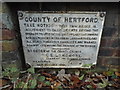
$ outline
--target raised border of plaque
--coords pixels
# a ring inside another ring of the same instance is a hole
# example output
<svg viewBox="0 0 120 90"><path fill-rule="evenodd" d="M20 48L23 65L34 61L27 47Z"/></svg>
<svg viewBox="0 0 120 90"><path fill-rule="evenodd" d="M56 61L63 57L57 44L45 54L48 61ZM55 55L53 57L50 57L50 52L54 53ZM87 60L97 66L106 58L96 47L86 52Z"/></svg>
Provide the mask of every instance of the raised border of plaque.
<svg viewBox="0 0 120 90"><path fill-rule="evenodd" d="M22 41L25 58L26 63L27 63L36 68L89 68L97 63L97 59L100 43L104 23L106 14L106 12L102 12L78 11L58 12L54 12L42 11L43 12L35 11L18 11L18 16Z"/></svg>

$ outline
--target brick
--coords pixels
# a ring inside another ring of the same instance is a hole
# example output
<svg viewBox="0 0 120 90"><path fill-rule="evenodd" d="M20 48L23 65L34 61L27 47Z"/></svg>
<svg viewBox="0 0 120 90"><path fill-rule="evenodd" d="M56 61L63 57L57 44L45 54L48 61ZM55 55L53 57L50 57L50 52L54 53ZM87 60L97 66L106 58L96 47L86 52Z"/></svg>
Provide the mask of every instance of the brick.
<svg viewBox="0 0 120 90"><path fill-rule="evenodd" d="M120 43L120 38L114 38L110 37L112 38L102 38L100 45L100 47L111 47L115 48L119 47Z"/></svg>
<svg viewBox="0 0 120 90"><path fill-rule="evenodd" d="M114 57L119 56L120 49L118 48L100 48L98 56L110 56Z"/></svg>
<svg viewBox="0 0 120 90"><path fill-rule="evenodd" d="M113 49L105 48L100 48L98 56L112 56L112 53Z"/></svg>
<svg viewBox="0 0 120 90"><path fill-rule="evenodd" d="M107 12L106 15L105 20L105 24L104 25L108 27L113 26L117 27L118 23L118 16L117 9L115 9L116 13Z"/></svg>
<svg viewBox="0 0 120 90"><path fill-rule="evenodd" d="M103 38L101 38L100 47L106 47L107 41L107 39Z"/></svg>
<svg viewBox="0 0 120 90"><path fill-rule="evenodd" d="M104 64L111 65L120 65L120 58L110 58L105 60L106 63Z"/></svg>
<svg viewBox="0 0 120 90"><path fill-rule="evenodd" d="M120 38L115 39L111 40L112 41L111 46L112 47L119 47L120 45Z"/></svg>
<svg viewBox="0 0 120 90"><path fill-rule="evenodd" d="M110 27L105 27L103 28L102 37L115 37L116 36L117 38L118 34L118 30L116 25L116 27L112 27L108 26Z"/></svg>
<svg viewBox="0 0 120 90"><path fill-rule="evenodd" d="M113 66L111 65L116 66L120 66L120 57L115 58L117 57L108 57L110 58L106 57L98 57L98 61L97 64L103 66L101 65L106 66Z"/></svg>
<svg viewBox="0 0 120 90"><path fill-rule="evenodd" d="M17 50L18 45L16 41L14 40L10 41L3 41L2 44L2 51L12 51Z"/></svg>
<svg viewBox="0 0 120 90"><path fill-rule="evenodd" d="M2 41L0 41L0 51L2 51Z"/></svg>
<svg viewBox="0 0 120 90"><path fill-rule="evenodd" d="M120 57L120 48L116 49L114 49L113 52L112 56L116 57Z"/></svg>
<svg viewBox="0 0 120 90"><path fill-rule="evenodd" d="M11 51L13 52L2 52L2 62L10 61L17 60L18 60L18 53L15 51Z"/></svg>
<svg viewBox="0 0 120 90"><path fill-rule="evenodd" d="M4 29L6 30L2 30L2 39L0 37L0 40L6 40L10 40L15 38L15 34L13 30Z"/></svg>

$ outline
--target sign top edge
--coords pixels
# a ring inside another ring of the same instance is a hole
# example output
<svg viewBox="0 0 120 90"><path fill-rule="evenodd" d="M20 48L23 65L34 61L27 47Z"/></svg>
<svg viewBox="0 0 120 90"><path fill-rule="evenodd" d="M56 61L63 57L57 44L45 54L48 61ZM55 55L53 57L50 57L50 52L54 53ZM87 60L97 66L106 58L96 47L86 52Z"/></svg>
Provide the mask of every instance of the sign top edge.
<svg viewBox="0 0 120 90"><path fill-rule="evenodd" d="M19 12L30 13L53 13L51 14L55 13L53 14L61 13L62 14L63 13L68 13L75 14L79 13L77 14L88 13L93 13L91 14L98 13L107 13L104 11L18 11L19 14Z"/></svg>

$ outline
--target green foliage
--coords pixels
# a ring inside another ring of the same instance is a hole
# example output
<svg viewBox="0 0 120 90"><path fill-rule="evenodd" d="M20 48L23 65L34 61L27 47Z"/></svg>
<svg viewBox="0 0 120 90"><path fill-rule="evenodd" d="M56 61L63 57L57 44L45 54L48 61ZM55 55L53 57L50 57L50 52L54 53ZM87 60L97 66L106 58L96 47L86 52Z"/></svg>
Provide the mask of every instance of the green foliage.
<svg viewBox="0 0 120 90"><path fill-rule="evenodd" d="M29 89L37 88L48 87L57 90L63 90L63 88L67 88L71 87L73 88L80 87L92 89L93 88L97 88L114 87L119 87L119 84L117 84L119 80L120 74L120 72L119 72L116 70L107 69L108 71L105 70L104 72L103 70L96 68L94 69L90 68L92 69L77 70L73 70L74 74L72 73L74 75L66 75L65 70L65 69L58 72L58 75L54 76L56 75L47 72L43 72L35 73L35 71L33 67L32 67L21 73L16 67L7 67L3 72L3 76L8 76L10 80L14 83L13 87L14 89L21 88L22 90L26 90L26 88L31 88ZM86 64L85 67L90 67L91 65ZM64 81L63 81L58 77L60 77L64 78ZM22 75L22 78L18 76ZM81 85L83 86L80 86Z"/></svg>
<svg viewBox="0 0 120 90"><path fill-rule="evenodd" d="M24 84L23 89L27 89L28 87L27 83L25 83L25 86Z"/></svg>
<svg viewBox="0 0 120 90"><path fill-rule="evenodd" d="M114 79L118 77L114 74L113 76L112 74L112 79Z"/></svg>
<svg viewBox="0 0 120 90"><path fill-rule="evenodd" d="M2 71L2 75L5 76L9 76L10 74L10 72L6 70L3 72Z"/></svg>
<svg viewBox="0 0 120 90"><path fill-rule="evenodd" d="M17 79L19 75L19 69L16 67L9 67L5 69L2 73L3 76L5 76L9 77L12 81L13 82L15 82Z"/></svg>
<svg viewBox="0 0 120 90"><path fill-rule="evenodd" d="M29 81L29 86L30 84L29 88L35 88L37 84L37 80L35 79L33 79Z"/></svg>
<svg viewBox="0 0 120 90"><path fill-rule="evenodd" d="M108 71L106 72L107 76L113 76L114 74L114 72L112 71Z"/></svg>
<svg viewBox="0 0 120 90"><path fill-rule="evenodd" d="M15 88L23 88L25 84L22 80L21 82L18 82Z"/></svg>
<svg viewBox="0 0 120 90"><path fill-rule="evenodd" d="M35 72L34 67L30 67L32 68L27 69L28 72L34 74Z"/></svg>
<svg viewBox="0 0 120 90"><path fill-rule="evenodd" d="M57 87L59 90L63 90L62 86L61 85Z"/></svg>
<svg viewBox="0 0 120 90"><path fill-rule="evenodd" d="M103 83L100 83L98 84L99 88L105 88L109 83L105 80L101 78L101 79Z"/></svg>
<svg viewBox="0 0 120 90"><path fill-rule="evenodd" d="M82 65L82 67L91 67L93 65L91 64L86 64Z"/></svg>
<svg viewBox="0 0 120 90"><path fill-rule="evenodd" d="M51 85L50 81L46 81L43 83L47 86L50 86Z"/></svg>
<svg viewBox="0 0 120 90"><path fill-rule="evenodd" d="M87 88L92 88L92 86L91 85L87 85Z"/></svg>
<svg viewBox="0 0 120 90"><path fill-rule="evenodd" d="M42 82L45 81L45 76L39 76L38 79L38 81Z"/></svg>
<svg viewBox="0 0 120 90"><path fill-rule="evenodd" d="M83 80L84 76L84 74L78 79Z"/></svg>

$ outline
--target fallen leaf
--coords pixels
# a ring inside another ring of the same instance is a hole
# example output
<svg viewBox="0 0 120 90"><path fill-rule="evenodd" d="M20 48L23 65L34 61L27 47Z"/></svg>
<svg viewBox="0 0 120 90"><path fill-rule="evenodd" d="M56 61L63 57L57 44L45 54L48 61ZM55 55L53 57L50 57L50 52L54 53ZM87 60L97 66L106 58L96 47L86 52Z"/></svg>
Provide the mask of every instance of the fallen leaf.
<svg viewBox="0 0 120 90"><path fill-rule="evenodd" d="M120 77L120 72L115 72L115 75Z"/></svg>
<svg viewBox="0 0 120 90"><path fill-rule="evenodd" d="M55 81L51 78L47 78L45 79L52 82Z"/></svg>
<svg viewBox="0 0 120 90"><path fill-rule="evenodd" d="M93 78L94 83L95 82L96 82L100 81L96 78Z"/></svg>
<svg viewBox="0 0 120 90"><path fill-rule="evenodd" d="M26 82L25 85L24 84L23 89L29 88L28 87Z"/></svg>
<svg viewBox="0 0 120 90"><path fill-rule="evenodd" d="M2 79L0 79L0 87L2 87Z"/></svg>
<svg viewBox="0 0 120 90"><path fill-rule="evenodd" d="M77 76L74 75L70 77L71 81L73 82L73 86L76 87L78 86L78 83L80 83L80 80L78 76Z"/></svg>
<svg viewBox="0 0 120 90"><path fill-rule="evenodd" d="M21 82L18 82L15 88L23 88L25 84L22 80Z"/></svg>
<svg viewBox="0 0 120 90"><path fill-rule="evenodd" d="M50 86L51 85L50 81L46 81L44 82L45 86Z"/></svg>
<svg viewBox="0 0 120 90"><path fill-rule="evenodd" d="M37 80L35 79L33 79L29 81L30 87L31 88L35 88L37 84Z"/></svg>
<svg viewBox="0 0 120 90"><path fill-rule="evenodd" d="M78 70L76 70L75 73L75 75L79 76L80 75L80 71Z"/></svg>
<svg viewBox="0 0 120 90"><path fill-rule="evenodd" d="M115 83L117 84L112 84L113 87L120 88L120 84L119 84Z"/></svg>
<svg viewBox="0 0 120 90"><path fill-rule="evenodd" d="M8 79L9 80L6 79L0 79L0 87L10 84L12 82Z"/></svg>
<svg viewBox="0 0 120 90"><path fill-rule="evenodd" d="M84 76L84 74L78 79L83 80Z"/></svg>
<svg viewBox="0 0 120 90"><path fill-rule="evenodd" d="M112 71L107 71L102 73L106 76L110 76L114 75L114 72Z"/></svg>
<svg viewBox="0 0 120 90"><path fill-rule="evenodd" d="M61 83L59 82L55 82L54 85L55 88L61 86Z"/></svg>
<svg viewBox="0 0 120 90"><path fill-rule="evenodd" d="M103 74L98 75L97 73L96 78L105 78L105 76L101 75Z"/></svg>
<svg viewBox="0 0 120 90"><path fill-rule="evenodd" d="M42 88L42 85L44 84L40 83L37 85L37 88Z"/></svg>
<svg viewBox="0 0 120 90"><path fill-rule="evenodd" d="M42 75L49 77L51 77L51 74L43 72L42 71Z"/></svg>
<svg viewBox="0 0 120 90"><path fill-rule="evenodd" d="M39 76L38 79L38 81L42 82L45 81L45 77L43 76Z"/></svg>
<svg viewBox="0 0 120 90"><path fill-rule="evenodd" d="M117 77L118 76L114 75L110 78L114 79L117 78Z"/></svg>
<svg viewBox="0 0 120 90"><path fill-rule="evenodd" d="M120 79L112 79L116 82L120 82Z"/></svg>
<svg viewBox="0 0 120 90"><path fill-rule="evenodd" d="M92 86L91 85L87 85L87 88L92 88Z"/></svg>
<svg viewBox="0 0 120 90"><path fill-rule="evenodd" d="M66 80L65 79L65 78L69 80L70 74L65 74L65 70L63 68L62 70L58 72L57 77L62 81Z"/></svg>
<svg viewBox="0 0 120 90"><path fill-rule="evenodd" d="M33 67L30 68L26 70L30 73L35 73L35 71Z"/></svg>

